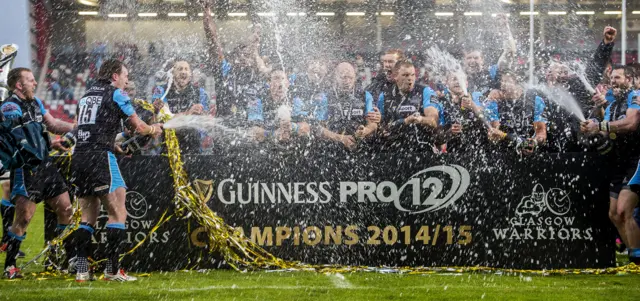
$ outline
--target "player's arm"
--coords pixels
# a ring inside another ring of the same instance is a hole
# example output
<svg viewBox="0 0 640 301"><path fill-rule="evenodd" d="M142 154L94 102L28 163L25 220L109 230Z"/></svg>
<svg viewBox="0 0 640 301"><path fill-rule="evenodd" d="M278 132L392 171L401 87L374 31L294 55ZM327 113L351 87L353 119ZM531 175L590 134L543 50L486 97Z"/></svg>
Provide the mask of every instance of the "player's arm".
<svg viewBox="0 0 640 301"><path fill-rule="evenodd" d="M546 123L544 122L534 122L533 124L535 132L535 134L534 138L538 144L542 144L546 142L547 136L547 130Z"/></svg>
<svg viewBox="0 0 640 301"><path fill-rule="evenodd" d="M609 126L609 132L618 133L626 133L633 132L637 130L640 123L640 108L630 108L626 110L626 117L620 120L612 121L613 122L608 122Z"/></svg>
<svg viewBox="0 0 640 301"><path fill-rule="evenodd" d="M547 128L546 124L547 122L545 114L546 105L544 101L541 97L535 97L535 101L533 125L535 133L534 140L539 144L545 144L547 137Z"/></svg>
<svg viewBox="0 0 640 301"><path fill-rule="evenodd" d="M160 124L149 125L139 118L139 116L135 112L127 118L127 122L129 126L133 129L135 133L139 135L146 136L150 135L155 137L162 133L162 128Z"/></svg>
<svg viewBox="0 0 640 301"><path fill-rule="evenodd" d="M203 1L203 23L206 39L208 55L211 62L211 66L214 68L214 72L220 65L220 61L222 57L222 50L217 33L217 28L215 23L211 15L211 1ZM218 71L214 74L220 74Z"/></svg>
<svg viewBox="0 0 640 301"><path fill-rule="evenodd" d="M381 120L381 113L379 109L373 105L373 97L370 92L365 92L365 113L364 111L365 116L366 124L359 127L359 128L356 132L356 136L362 138L366 137L374 133L378 128L379 124Z"/></svg>
<svg viewBox="0 0 640 301"><path fill-rule="evenodd" d="M47 127L47 131L58 135L62 135L69 132L73 131L77 124L67 122L56 118L51 115L48 111L44 116L43 121Z"/></svg>
<svg viewBox="0 0 640 301"><path fill-rule="evenodd" d="M159 136L162 132L162 128L161 124L157 124L149 125L139 118L133 107L131 103L131 99L124 93L118 88L113 95L113 101L117 104L121 111L121 116L123 119L127 118L127 124L129 128L133 130L135 134L146 136L151 135L155 137Z"/></svg>

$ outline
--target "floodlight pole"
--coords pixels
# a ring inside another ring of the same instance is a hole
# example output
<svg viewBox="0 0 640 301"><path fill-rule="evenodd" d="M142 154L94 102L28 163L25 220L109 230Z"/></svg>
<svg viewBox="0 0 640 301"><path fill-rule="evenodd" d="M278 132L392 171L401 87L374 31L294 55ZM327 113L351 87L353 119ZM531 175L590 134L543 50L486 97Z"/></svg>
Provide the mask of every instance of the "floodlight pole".
<svg viewBox="0 0 640 301"><path fill-rule="evenodd" d="M624 65L626 64L626 60L627 40L627 13L626 0L622 0L622 16L621 25L622 29L621 50L621 64Z"/></svg>
<svg viewBox="0 0 640 301"><path fill-rule="evenodd" d="M530 33L529 42L530 46L529 53L529 82L530 86L535 84L534 73L534 0L530 0Z"/></svg>

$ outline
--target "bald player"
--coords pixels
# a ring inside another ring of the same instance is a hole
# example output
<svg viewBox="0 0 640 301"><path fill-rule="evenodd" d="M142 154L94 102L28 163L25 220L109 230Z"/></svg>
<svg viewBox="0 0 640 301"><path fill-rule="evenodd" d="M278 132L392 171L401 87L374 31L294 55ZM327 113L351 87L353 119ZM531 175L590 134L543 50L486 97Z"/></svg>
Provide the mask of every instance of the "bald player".
<svg viewBox="0 0 640 301"><path fill-rule="evenodd" d="M341 144L348 149L354 149L356 146L356 139L367 137L374 133L381 118L379 111L374 105L373 97L370 92L361 91L356 89L356 76L355 69L350 63L342 62L336 68L333 75L333 85L326 94L325 92L321 99L312 100L314 109L311 118L317 122L314 126L316 133L316 137L333 142L333 146Z"/></svg>

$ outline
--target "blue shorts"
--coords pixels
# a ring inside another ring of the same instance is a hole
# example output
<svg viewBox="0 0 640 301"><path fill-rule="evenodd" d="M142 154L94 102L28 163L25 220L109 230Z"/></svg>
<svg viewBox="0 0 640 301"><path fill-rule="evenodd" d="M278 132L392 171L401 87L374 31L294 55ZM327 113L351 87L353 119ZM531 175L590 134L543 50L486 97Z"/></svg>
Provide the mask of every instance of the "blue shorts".
<svg viewBox="0 0 640 301"><path fill-rule="evenodd" d="M72 155L71 166L71 181L76 187L76 194L78 197L91 196L102 196L113 192L118 188L122 187L126 188L126 185L121 174L116 157L112 152L105 151L103 152L97 152L75 153Z"/></svg>

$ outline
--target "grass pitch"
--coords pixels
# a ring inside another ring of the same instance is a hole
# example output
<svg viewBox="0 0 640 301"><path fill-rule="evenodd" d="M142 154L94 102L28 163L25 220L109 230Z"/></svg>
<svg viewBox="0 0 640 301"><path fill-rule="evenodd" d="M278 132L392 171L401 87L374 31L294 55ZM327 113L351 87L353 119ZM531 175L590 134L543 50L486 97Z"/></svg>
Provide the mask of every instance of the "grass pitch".
<svg viewBox="0 0 640 301"><path fill-rule="evenodd" d="M72 277L65 278L59 277L40 280L29 274L41 271L42 266L32 265L26 272L28 280L0 280L0 300L20 301L25 300L107 300L111 301L132 300L330 300L495 300L640 300L640 275L590 275L548 276L479 274L445 274L411 275L368 273L355 273L331 275L308 272L255 272L245 273L223 270L219 271L154 273L140 277L139 281L131 283L115 283L100 281L88 283L76 283ZM40 206L22 248L27 254L26 261L42 250L43 238L43 223L42 206ZM4 255L0 255L0 260L4 261ZM18 260L20 265L25 260Z"/></svg>

